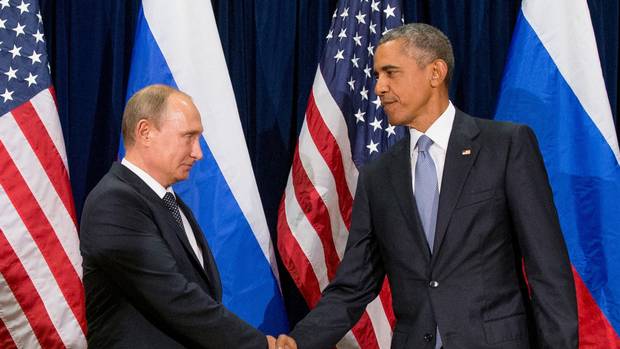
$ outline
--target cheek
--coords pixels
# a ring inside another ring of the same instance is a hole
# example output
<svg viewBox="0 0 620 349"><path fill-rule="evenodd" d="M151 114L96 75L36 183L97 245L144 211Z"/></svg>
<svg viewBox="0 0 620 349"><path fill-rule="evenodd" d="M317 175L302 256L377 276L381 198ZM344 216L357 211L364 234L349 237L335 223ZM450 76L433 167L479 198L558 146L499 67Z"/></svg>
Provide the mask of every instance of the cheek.
<svg viewBox="0 0 620 349"><path fill-rule="evenodd" d="M402 90L401 97L403 104L408 105L417 104L418 101L423 98L424 91L421 89L414 88L413 86L408 86Z"/></svg>
<svg viewBox="0 0 620 349"><path fill-rule="evenodd" d="M397 98L400 103L404 102L404 100L407 94L407 91L411 88L410 85L405 82L401 81L397 81L399 82L394 82L392 85L392 94Z"/></svg>

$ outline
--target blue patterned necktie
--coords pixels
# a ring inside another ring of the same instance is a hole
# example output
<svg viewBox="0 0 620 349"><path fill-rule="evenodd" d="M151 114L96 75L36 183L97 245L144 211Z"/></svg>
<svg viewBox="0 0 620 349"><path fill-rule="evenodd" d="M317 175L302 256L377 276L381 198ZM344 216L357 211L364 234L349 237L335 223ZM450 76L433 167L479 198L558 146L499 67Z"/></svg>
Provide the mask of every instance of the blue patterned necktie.
<svg viewBox="0 0 620 349"><path fill-rule="evenodd" d="M415 197L418 210L431 253L432 253L434 244L437 213L439 198L437 175L435 165L429 153L429 149L433 142L428 136L422 135L417 142L417 148L418 154L415 169Z"/></svg>
<svg viewBox="0 0 620 349"><path fill-rule="evenodd" d="M418 154L415 169L415 198L419 213L431 253L432 254L434 242L439 198L437 172L433 161L429 153L429 149L433 142L428 136L422 135L417 142L417 148ZM438 329L436 331L436 348L442 348L442 341Z"/></svg>

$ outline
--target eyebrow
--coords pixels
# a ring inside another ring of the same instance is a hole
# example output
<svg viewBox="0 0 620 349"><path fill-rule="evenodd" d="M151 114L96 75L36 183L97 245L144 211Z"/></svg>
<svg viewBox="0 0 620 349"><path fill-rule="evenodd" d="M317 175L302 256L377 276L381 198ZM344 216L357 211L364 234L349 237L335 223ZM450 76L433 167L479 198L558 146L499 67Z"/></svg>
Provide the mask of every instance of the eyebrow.
<svg viewBox="0 0 620 349"><path fill-rule="evenodd" d="M199 130L195 130L189 129L190 130L186 130L181 134L188 135L200 134L203 132Z"/></svg>
<svg viewBox="0 0 620 349"><path fill-rule="evenodd" d="M399 69L399 66L394 65L390 64L386 64L388 65L384 65L379 68L380 71L384 71L392 69ZM377 72L379 71L376 69L374 69L375 74Z"/></svg>

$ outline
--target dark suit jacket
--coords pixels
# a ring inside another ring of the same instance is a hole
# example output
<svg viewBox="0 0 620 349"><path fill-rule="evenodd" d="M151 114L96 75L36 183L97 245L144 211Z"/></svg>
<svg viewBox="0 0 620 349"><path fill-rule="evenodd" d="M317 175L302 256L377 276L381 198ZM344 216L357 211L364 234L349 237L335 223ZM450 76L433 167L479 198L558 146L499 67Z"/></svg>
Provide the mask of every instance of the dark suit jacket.
<svg viewBox="0 0 620 349"><path fill-rule="evenodd" d="M364 308L378 293L386 273L392 290L394 312L397 319L391 348L435 348L435 330L438 326L445 348L577 348L578 342L576 299L571 268L543 162L533 132L526 126L473 118L457 110L447 150L440 195L434 251L430 253L417 211L411 184L410 142L408 136L380 158L366 166L360 173L353 209L352 225L345 255L334 280L325 290L317 307L295 327L291 334L298 342L300 348L331 348L359 318ZM523 259L531 292L531 299L522 275Z"/></svg>
<svg viewBox="0 0 620 349"><path fill-rule="evenodd" d="M161 200L141 179L123 165L116 163L88 196L82 214L80 238L80 247L83 258L84 281L88 328L89 348L267 348L265 336L229 311L221 303L222 293L220 279L214 259L190 210L180 201L180 206L191 224L203 254L205 268L200 265L191 248L187 238Z"/></svg>

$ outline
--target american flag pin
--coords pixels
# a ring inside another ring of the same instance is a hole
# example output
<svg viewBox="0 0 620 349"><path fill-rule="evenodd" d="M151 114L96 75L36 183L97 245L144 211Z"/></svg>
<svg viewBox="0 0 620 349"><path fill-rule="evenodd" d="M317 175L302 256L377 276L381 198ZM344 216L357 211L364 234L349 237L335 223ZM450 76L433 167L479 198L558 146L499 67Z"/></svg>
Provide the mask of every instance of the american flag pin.
<svg viewBox="0 0 620 349"><path fill-rule="evenodd" d="M471 155L471 149L465 149L462 151L462 155Z"/></svg>

